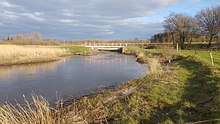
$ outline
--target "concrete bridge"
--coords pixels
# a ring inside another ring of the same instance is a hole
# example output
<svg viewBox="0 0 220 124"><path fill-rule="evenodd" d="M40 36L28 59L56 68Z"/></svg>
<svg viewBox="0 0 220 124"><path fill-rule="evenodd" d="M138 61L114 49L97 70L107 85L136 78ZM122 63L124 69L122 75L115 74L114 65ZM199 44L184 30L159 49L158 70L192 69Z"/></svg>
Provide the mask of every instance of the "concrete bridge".
<svg viewBox="0 0 220 124"><path fill-rule="evenodd" d="M88 47L94 50L105 51L114 51L123 52L124 48L124 47L131 46L138 46L140 47L144 45L144 43L119 43L107 42L105 43L101 42L99 43L84 43L84 45L82 46Z"/></svg>

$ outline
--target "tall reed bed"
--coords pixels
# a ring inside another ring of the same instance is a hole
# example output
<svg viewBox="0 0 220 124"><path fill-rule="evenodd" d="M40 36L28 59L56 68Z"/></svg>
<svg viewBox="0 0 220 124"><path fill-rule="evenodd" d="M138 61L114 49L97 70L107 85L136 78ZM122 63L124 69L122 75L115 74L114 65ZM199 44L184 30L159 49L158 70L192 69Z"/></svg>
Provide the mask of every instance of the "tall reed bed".
<svg viewBox="0 0 220 124"><path fill-rule="evenodd" d="M25 46L7 45L0 45L0 65L20 64L27 63L31 63L47 61L56 60L63 56L70 54L71 53L66 50L61 48L46 47L40 46Z"/></svg>
<svg viewBox="0 0 220 124"><path fill-rule="evenodd" d="M51 107L46 99L41 96L38 96L34 94L32 94L32 100L30 101L26 100L25 95L24 98L24 104L20 104L18 103L14 105L8 102L0 106L0 124L87 124L87 121L85 120L74 111L75 112L70 113L66 113L64 109L63 103L60 99L56 102L56 106L52 107Z"/></svg>
<svg viewBox="0 0 220 124"><path fill-rule="evenodd" d="M8 103L5 104L0 107L0 123L3 124L50 124L55 123L56 120L54 119L52 114L52 110L49 106L49 104L44 98L36 96L33 96L32 99L33 99L33 103L30 103L26 100L25 99L26 104L22 106L22 105L19 104L15 105Z"/></svg>

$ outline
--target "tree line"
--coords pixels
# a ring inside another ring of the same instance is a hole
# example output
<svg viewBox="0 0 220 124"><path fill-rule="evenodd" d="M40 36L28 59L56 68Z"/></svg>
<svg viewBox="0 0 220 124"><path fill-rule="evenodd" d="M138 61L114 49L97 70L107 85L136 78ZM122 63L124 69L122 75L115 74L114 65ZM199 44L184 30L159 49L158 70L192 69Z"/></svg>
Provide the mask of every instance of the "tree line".
<svg viewBox="0 0 220 124"><path fill-rule="evenodd" d="M217 6L210 7L197 12L195 16L190 16L186 14L180 13L170 13L170 15L165 18L163 25L164 29L165 29L163 33L155 34L152 38L154 42L172 42L175 44L179 43L178 44L180 49L183 49L186 41L192 42L196 41L201 40L200 42L208 41L208 47L210 47L213 41L214 40L218 40L219 38L218 34L220 33L220 5L215 5Z"/></svg>
<svg viewBox="0 0 220 124"><path fill-rule="evenodd" d="M32 33L18 34L17 34L13 36L6 36L4 40L9 41L17 41L30 40L34 40L38 41L42 39L41 33L37 32L30 32Z"/></svg>

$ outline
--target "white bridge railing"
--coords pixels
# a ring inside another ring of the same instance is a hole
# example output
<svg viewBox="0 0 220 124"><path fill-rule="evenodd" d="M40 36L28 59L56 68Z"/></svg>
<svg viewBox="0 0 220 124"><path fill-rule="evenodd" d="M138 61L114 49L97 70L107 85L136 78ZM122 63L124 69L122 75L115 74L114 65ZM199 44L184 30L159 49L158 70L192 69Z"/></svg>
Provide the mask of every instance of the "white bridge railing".
<svg viewBox="0 0 220 124"><path fill-rule="evenodd" d="M148 45L145 43L94 43L90 42L92 43L87 43L81 44L81 46L90 47L117 47L132 46L139 46Z"/></svg>

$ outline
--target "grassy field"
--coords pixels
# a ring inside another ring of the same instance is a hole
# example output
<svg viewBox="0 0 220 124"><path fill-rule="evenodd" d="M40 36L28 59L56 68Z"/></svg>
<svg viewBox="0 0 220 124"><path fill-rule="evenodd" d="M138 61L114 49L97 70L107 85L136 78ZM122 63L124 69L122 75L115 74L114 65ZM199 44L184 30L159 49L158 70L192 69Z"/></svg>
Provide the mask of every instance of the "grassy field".
<svg viewBox="0 0 220 124"><path fill-rule="evenodd" d="M168 119L176 123L180 121L187 122L194 121L198 121L207 120L203 122L210 123L219 123L220 115L220 62L220 51L212 51L214 59L215 66L212 66L211 62L210 51L182 50L178 52L174 51L160 50L144 50L145 52L153 54L162 54L167 53L180 56L182 58L172 62L172 66L175 70L173 75L175 79L182 80L182 86L179 88L174 88L181 92L177 94L170 93L174 96L179 95L178 98L181 98L178 104L170 106L164 110L164 108L161 110L169 114ZM158 113L162 114L160 109ZM165 86L162 88L166 88L169 86ZM176 114L172 115L176 112ZM171 91L166 91L169 92Z"/></svg>
<svg viewBox="0 0 220 124"><path fill-rule="evenodd" d="M18 64L33 63L40 62L44 62L49 61L56 60L60 59L60 57L72 54L70 52L64 49L51 47L41 46L26 46L8 45L0 45L0 65L5 65Z"/></svg>
<svg viewBox="0 0 220 124"><path fill-rule="evenodd" d="M148 49L144 50L145 52L150 53L165 53L178 55L186 57L190 56L192 57L196 57L196 59L197 59L203 63L209 65L207 66L212 66L212 63L210 53L211 52L213 57L214 63L214 67L219 68L220 68L220 51L216 51L202 50L181 50L177 52L176 50L172 50L160 49Z"/></svg>

